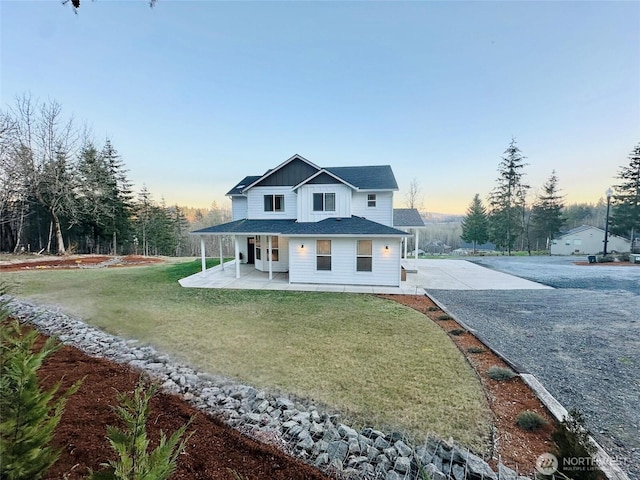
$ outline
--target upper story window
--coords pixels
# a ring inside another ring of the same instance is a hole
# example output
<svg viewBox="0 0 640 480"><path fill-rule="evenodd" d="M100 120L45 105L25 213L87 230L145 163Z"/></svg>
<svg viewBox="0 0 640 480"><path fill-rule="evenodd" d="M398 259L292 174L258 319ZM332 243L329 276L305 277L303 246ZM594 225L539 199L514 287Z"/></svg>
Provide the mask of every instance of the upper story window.
<svg viewBox="0 0 640 480"><path fill-rule="evenodd" d="M313 211L335 211L335 193L313 193Z"/></svg>
<svg viewBox="0 0 640 480"><path fill-rule="evenodd" d="M284 195L275 195L264 195L264 212L284 212Z"/></svg>
<svg viewBox="0 0 640 480"><path fill-rule="evenodd" d="M367 197L367 206L370 207L376 207L376 194L368 194Z"/></svg>
<svg viewBox="0 0 640 480"><path fill-rule="evenodd" d="M331 240L316 240L316 259L317 263L316 266L317 270L330 271L331 269Z"/></svg>

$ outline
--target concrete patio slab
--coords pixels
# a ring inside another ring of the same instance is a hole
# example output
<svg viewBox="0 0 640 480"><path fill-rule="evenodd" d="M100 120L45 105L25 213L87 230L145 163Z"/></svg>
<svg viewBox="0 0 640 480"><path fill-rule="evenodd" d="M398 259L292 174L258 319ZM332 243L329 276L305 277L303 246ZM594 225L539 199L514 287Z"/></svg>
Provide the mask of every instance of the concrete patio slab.
<svg viewBox="0 0 640 480"><path fill-rule="evenodd" d="M424 295L426 290L488 290L547 289L551 287L483 267L464 260L411 260L411 266L418 268L416 273L407 273L405 281L398 287L350 285L302 284L291 284L288 280L288 273L273 273L271 281L267 272L257 271L253 265L240 264L240 278L236 278L235 262L231 261L224 264L224 270L220 265L180 280L179 284L186 288L213 288L306 291L340 292L357 293Z"/></svg>

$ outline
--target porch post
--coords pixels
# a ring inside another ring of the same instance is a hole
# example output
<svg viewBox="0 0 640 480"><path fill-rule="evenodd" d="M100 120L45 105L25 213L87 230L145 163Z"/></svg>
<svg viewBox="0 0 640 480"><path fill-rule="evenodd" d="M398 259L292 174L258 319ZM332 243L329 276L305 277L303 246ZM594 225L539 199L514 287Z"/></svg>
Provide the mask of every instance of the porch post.
<svg viewBox="0 0 640 480"><path fill-rule="evenodd" d="M407 253L408 241L408 237L404 237L404 242L403 240L404 245L404 249L403 256L404 259L407 259Z"/></svg>
<svg viewBox="0 0 640 480"><path fill-rule="evenodd" d="M218 237L219 243L219 257L220 261L221 269L224 270L224 260L223 253L222 240L222 236L220 236Z"/></svg>
<svg viewBox="0 0 640 480"><path fill-rule="evenodd" d="M200 236L201 257L201 261L202 271L203 273L206 269L205 242L203 236Z"/></svg>
<svg viewBox="0 0 640 480"><path fill-rule="evenodd" d="M269 280L272 280L273 276L272 267L272 237L270 234L268 237L268 258L269 276Z"/></svg>
<svg viewBox="0 0 640 480"><path fill-rule="evenodd" d="M419 230L420 229L416 228L415 232L415 247L414 251L415 255L415 269L417 272L418 263L417 265L418 255L419 235Z"/></svg>
<svg viewBox="0 0 640 480"><path fill-rule="evenodd" d="M236 278L240 278L240 264L239 251L240 249L239 244L238 237L234 235L233 237L235 246L235 262Z"/></svg>

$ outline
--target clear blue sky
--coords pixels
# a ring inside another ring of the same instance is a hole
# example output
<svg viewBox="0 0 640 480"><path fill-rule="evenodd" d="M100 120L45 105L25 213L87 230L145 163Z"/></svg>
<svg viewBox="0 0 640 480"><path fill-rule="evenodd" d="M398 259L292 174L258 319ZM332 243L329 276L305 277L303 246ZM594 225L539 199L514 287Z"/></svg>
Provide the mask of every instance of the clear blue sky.
<svg viewBox="0 0 640 480"><path fill-rule="evenodd" d="M145 1L83 0L77 15L58 1L4 1L0 2L1 29L0 98L3 109L19 94L30 92L34 98L58 100L67 114L88 122L100 144L108 135L122 156L138 189L145 182L156 200L201 207L229 201L223 194L245 175L260 174L297 153L321 166L391 164L399 183L396 204L401 207L411 179L416 177L422 189L425 210L448 213L463 213L477 192L484 200L495 184L499 160L513 135L527 158L527 181L538 189L555 169L568 202L598 202L640 138L640 2L518 2L277 2L159 1L151 10Z"/></svg>

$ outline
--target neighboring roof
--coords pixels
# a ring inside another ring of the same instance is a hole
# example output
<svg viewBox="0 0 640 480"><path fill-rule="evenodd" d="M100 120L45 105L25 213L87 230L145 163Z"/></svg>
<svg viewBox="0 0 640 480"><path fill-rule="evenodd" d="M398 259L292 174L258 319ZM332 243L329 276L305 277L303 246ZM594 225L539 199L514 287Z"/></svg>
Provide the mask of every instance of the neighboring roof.
<svg viewBox="0 0 640 480"><path fill-rule="evenodd" d="M291 236L337 236L344 235L353 236L357 235L364 236L408 236L406 232L359 217L354 216L345 218L328 218L318 222L298 222L292 219L284 220L253 220L243 219L194 231L190 234L210 234L214 235L235 234L249 235L264 234Z"/></svg>
<svg viewBox="0 0 640 480"><path fill-rule="evenodd" d="M394 175L390 165L378 165L374 166L331 167L324 168L345 181L361 190L398 190L398 186Z"/></svg>
<svg viewBox="0 0 640 480"><path fill-rule="evenodd" d="M603 234L605 233L605 230L598 227L586 225L582 225L582 226L572 229L564 233L557 238L559 239L563 238L567 236L572 236L582 232L594 229ZM630 240L622 236L616 235L609 233L609 237L618 237L625 240L630 241Z"/></svg>
<svg viewBox="0 0 640 480"><path fill-rule="evenodd" d="M407 208L401 208L399 209L393 209L393 223L394 227L423 227L425 226L421 216L417 209Z"/></svg>
<svg viewBox="0 0 640 480"><path fill-rule="evenodd" d="M251 184L252 184L261 178L261 176L247 176L228 192L226 194L227 196L236 195L241 195L244 188Z"/></svg>

